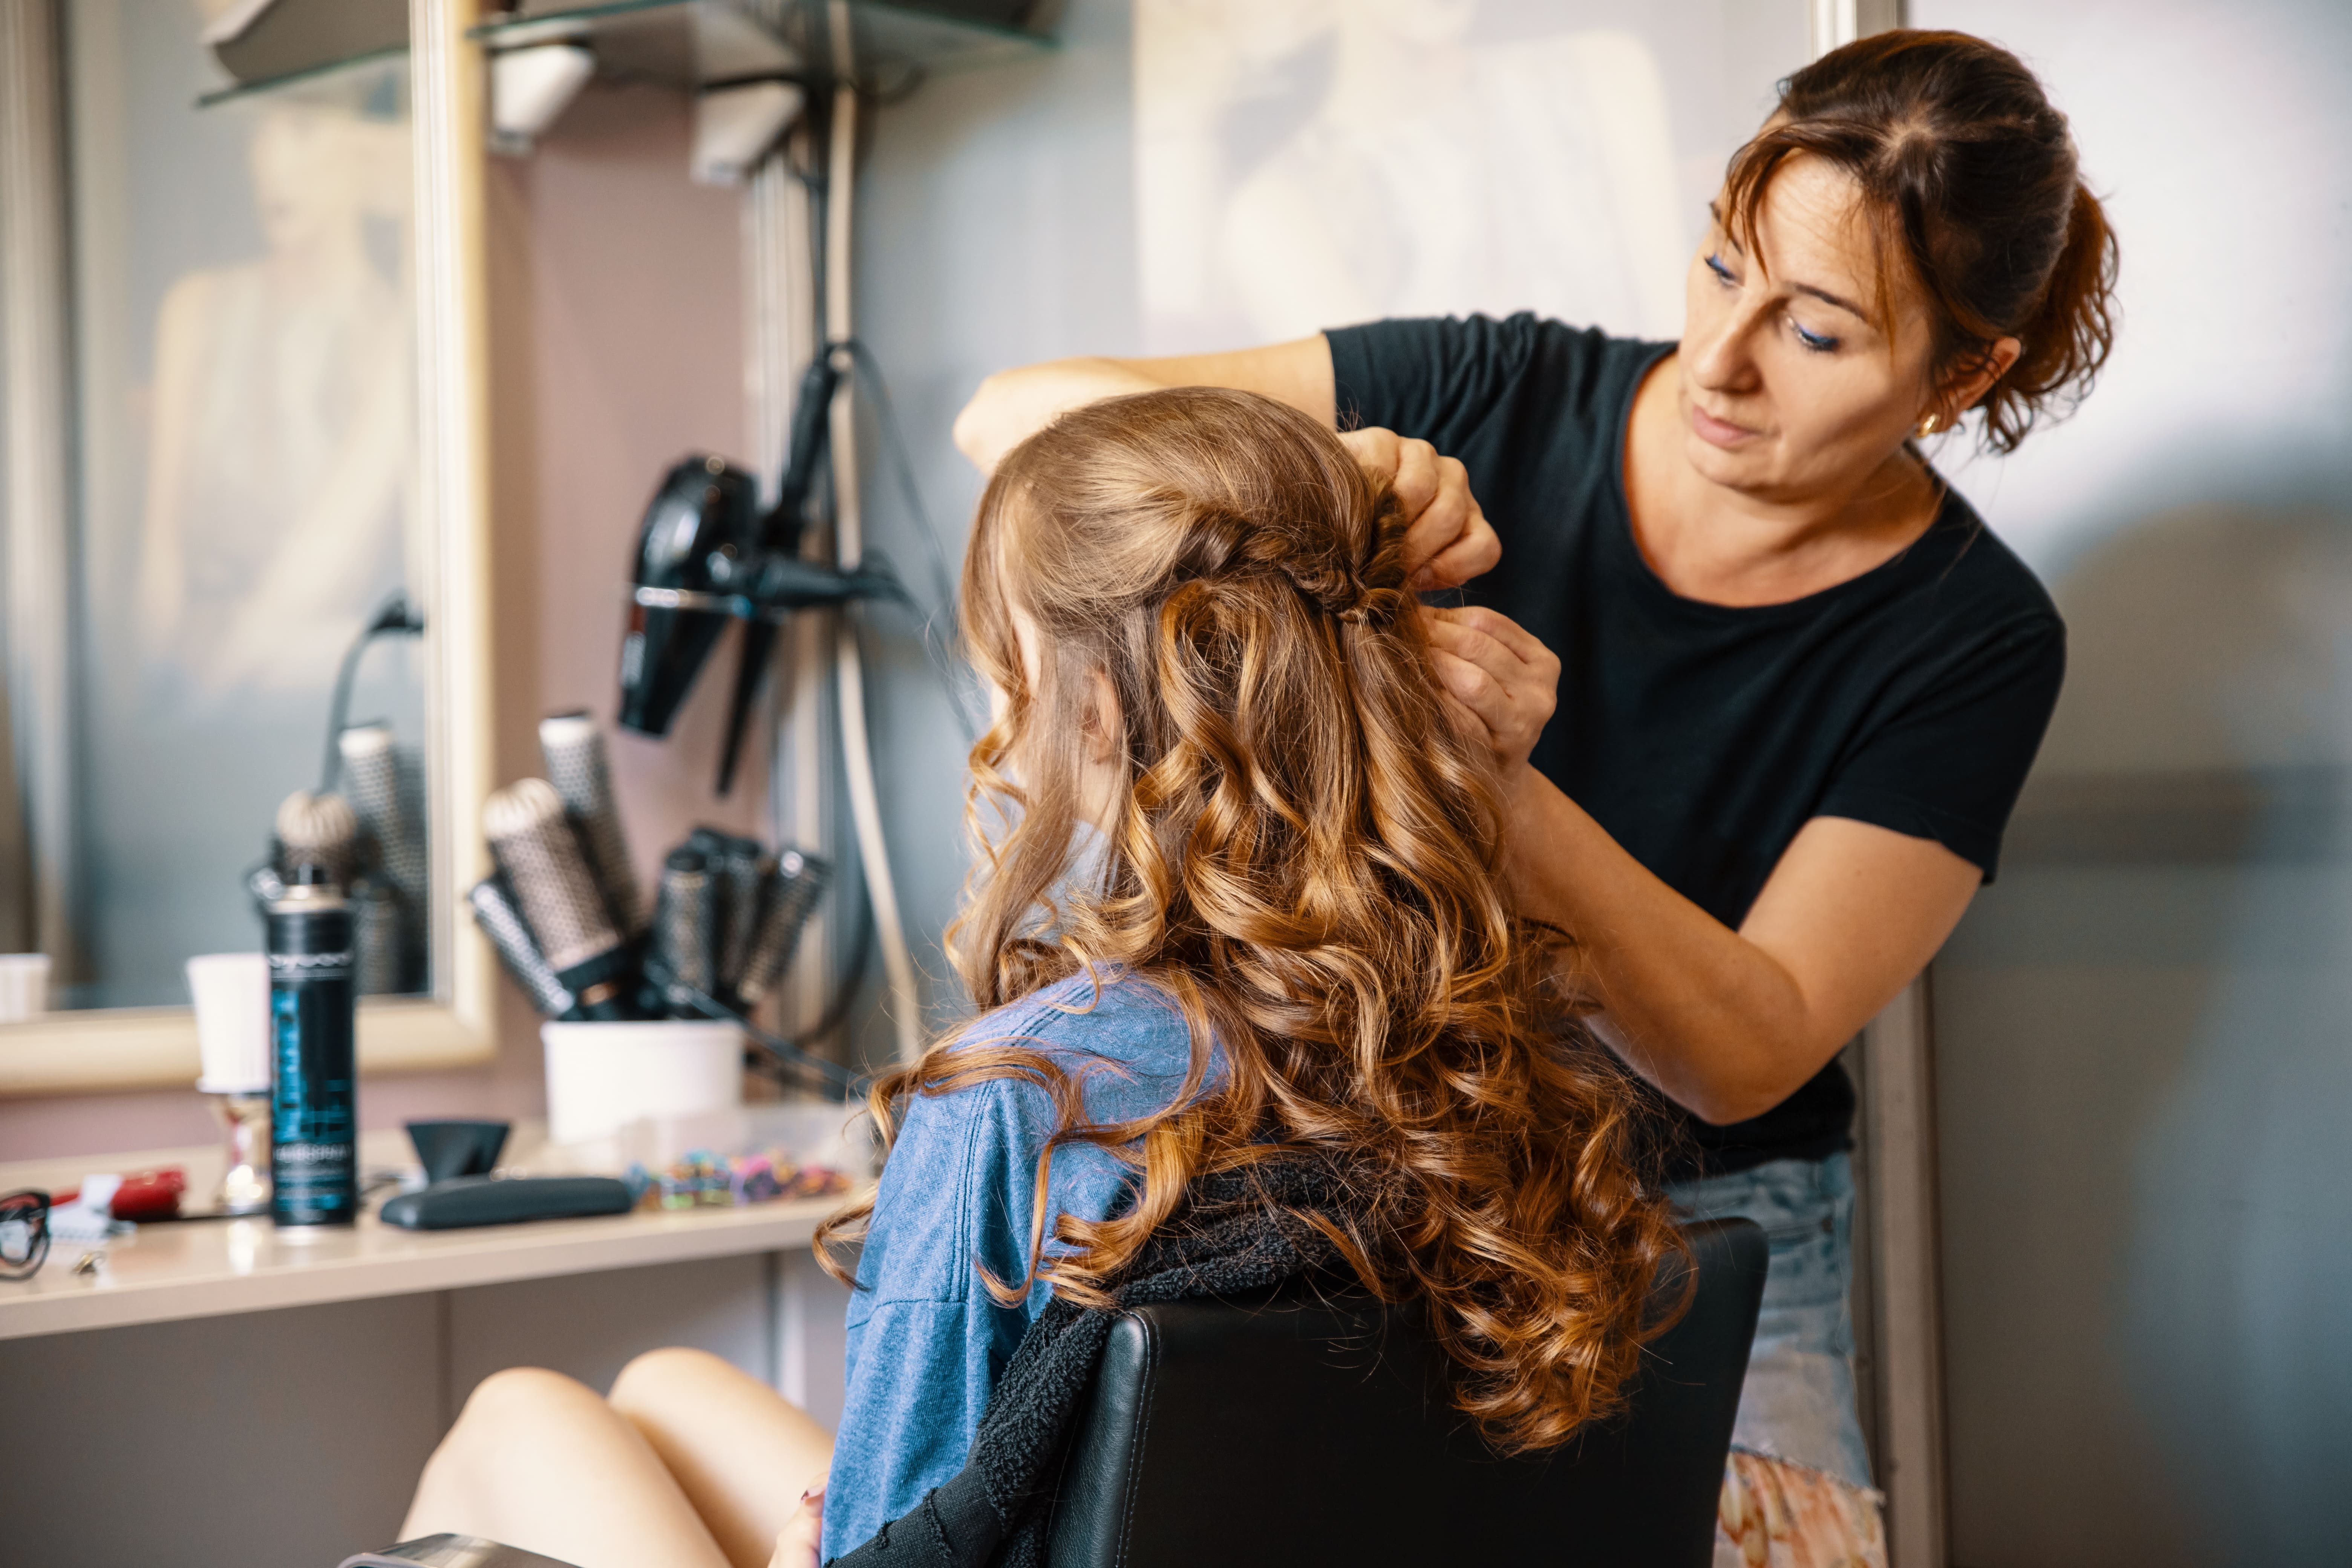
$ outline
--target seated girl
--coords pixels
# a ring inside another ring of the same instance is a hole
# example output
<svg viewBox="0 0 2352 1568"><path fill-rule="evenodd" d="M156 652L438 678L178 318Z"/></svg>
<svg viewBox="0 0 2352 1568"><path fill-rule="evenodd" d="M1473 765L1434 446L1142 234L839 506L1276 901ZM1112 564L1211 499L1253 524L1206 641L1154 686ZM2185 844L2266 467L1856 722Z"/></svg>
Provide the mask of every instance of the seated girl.
<svg viewBox="0 0 2352 1568"><path fill-rule="evenodd" d="M1483 743L1435 685L1393 502L1327 429L1250 394L1189 388L1112 400L1068 414L1006 458L982 499L964 571L965 636L998 698L993 726L972 752L971 819L980 856L950 950L983 1016L876 1087L871 1104L890 1152L872 1202L829 1222L820 1256L862 1238L849 1316L847 1401L837 1441L758 1382L698 1352L657 1351L630 1364L606 1400L550 1372L504 1372L484 1382L425 1469L404 1534L478 1533L592 1568L803 1568L851 1554L893 1521L1034 1537L1042 1508L974 1514L961 1475L1006 1419L990 1399L1137 1294L1332 1268L1388 1300L1416 1303L1457 1364L1456 1400L1503 1449L1549 1447L1611 1405L1636 1361L1652 1271L1676 1242L1666 1208L1633 1172L1637 1101L1556 986L1562 952L1515 921L1499 873L1497 818Z"/></svg>

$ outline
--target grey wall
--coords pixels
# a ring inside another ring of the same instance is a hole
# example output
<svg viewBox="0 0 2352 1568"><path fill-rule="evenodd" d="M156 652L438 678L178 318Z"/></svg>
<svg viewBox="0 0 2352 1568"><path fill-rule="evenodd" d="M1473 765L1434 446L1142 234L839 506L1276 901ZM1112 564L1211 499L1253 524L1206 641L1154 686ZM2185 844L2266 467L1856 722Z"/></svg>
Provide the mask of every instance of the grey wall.
<svg viewBox="0 0 2352 1568"><path fill-rule="evenodd" d="M1027 64L940 77L877 115L859 187L858 326L886 371L929 511L958 563L980 482L948 438L953 416L987 373L1061 354L1139 353L1132 190L1128 6L1120 0L1070 0L1060 30L1063 47ZM930 979L933 1021L950 1019L961 1004L937 941L954 907L966 861L961 828L966 742L934 676L908 637L877 638L872 689L878 784L909 936ZM923 551L870 431L866 478L869 542L915 574ZM887 1022L869 1009L859 1045L875 1060L891 1051Z"/></svg>
<svg viewBox="0 0 2352 1568"><path fill-rule="evenodd" d="M1936 967L1954 1553L1956 1566L2344 1562L2341 1486L2352 1473L2352 1198L2340 1126L2352 1095L2352 850L2345 831L2352 718L2352 308L2334 269L2351 238L2351 13L2334 0L2042 5L2025 0L1912 0L1913 20L1990 35L2027 55L2065 110L2122 240L2123 334L2105 382L2074 421L2034 436L2011 461L1960 466L1958 481L2049 581L2070 624L2071 679L1998 883L1981 897Z"/></svg>

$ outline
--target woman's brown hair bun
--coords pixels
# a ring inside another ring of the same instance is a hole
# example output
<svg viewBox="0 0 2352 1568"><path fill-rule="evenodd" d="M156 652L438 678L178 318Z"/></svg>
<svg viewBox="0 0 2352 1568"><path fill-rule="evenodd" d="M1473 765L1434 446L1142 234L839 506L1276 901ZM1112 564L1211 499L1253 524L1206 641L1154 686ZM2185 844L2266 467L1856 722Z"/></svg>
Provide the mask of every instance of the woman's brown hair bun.
<svg viewBox="0 0 2352 1568"><path fill-rule="evenodd" d="M1791 156L1816 155L1842 168L1858 183L1885 258L1902 258L1920 285L1934 316L1936 370L1963 366L2007 336L2022 344L2019 360L1979 398L1985 446L2000 453L2013 449L2038 418L2064 416L2085 396L2113 346L2118 249L2101 205L2082 181L2069 126L2024 63L2000 47L1957 31L1895 30L1869 36L1838 49L1786 79L1774 121L1734 157L1727 179L1726 221L1750 231L1772 176Z"/></svg>

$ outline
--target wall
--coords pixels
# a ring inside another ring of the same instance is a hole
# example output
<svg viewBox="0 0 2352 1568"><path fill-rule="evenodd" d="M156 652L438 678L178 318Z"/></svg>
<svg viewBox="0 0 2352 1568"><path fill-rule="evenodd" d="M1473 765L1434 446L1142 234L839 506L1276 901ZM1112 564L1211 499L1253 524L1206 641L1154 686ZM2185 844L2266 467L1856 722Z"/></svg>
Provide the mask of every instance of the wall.
<svg viewBox="0 0 2352 1568"><path fill-rule="evenodd" d="M654 88L597 85L581 96L530 158L493 161L489 190L497 517L499 774L501 781L542 772L534 726L546 713L585 707L605 726L615 791L642 888L651 892L662 857L698 822L758 833L767 776L755 743L727 801L712 793L732 649L723 645L665 739L656 741L613 728L625 586L645 504L666 468L689 452L718 452L740 462L750 447L743 395L740 225L736 193L688 181L688 110L682 94ZM512 987L501 984L503 1052L496 1089L522 1115L541 1106L535 1019Z"/></svg>
<svg viewBox="0 0 2352 1568"><path fill-rule="evenodd" d="M2070 625L2070 680L1997 884L1981 897L1936 966L1953 1563L1959 1568L2343 1561L2342 1480L2352 1474L2352 1342L2342 1331L2352 1279L2352 1184L2343 1174L2341 1113L2352 1098L2352 846L2344 830L2352 758L2352 315L2335 268L2352 235L2351 137L2352 13L2324 0L2042 5L2000 0L1912 0L1913 21L1976 30L2021 50L2065 110L2122 240L2122 335L2104 382L2075 420L2033 436L2012 460L1959 466L1957 480L2049 582Z"/></svg>
<svg viewBox="0 0 2352 1568"><path fill-rule="evenodd" d="M980 483L948 437L953 416L986 374L1009 365L1066 354L1140 353L1136 296L1128 7L1123 0L1070 0L1060 30L1062 47L1021 65L935 78L908 100L876 113L859 185L858 328L886 372L925 500L951 563L958 563ZM966 862L961 826L966 742L918 644L904 634L875 638L871 700L879 789L910 938L926 975L927 1016L935 1026L958 1016L961 992L950 979L938 937L953 910ZM917 576L924 557L908 510L889 478L869 418L866 489L869 542ZM869 1007L858 1029L860 1054L877 1061L892 1051L887 1020Z"/></svg>
<svg viewBox="0 0 2352 1568"><path fill-rule="evenodd" d="M493 161L488 184L494 422L493 548L498 773L501 782L540 771L534 726L548 712L585 706L610 721L626 569L643 505L666 466L689 450L747 451L740 348L740 231L735 194L687 181L688 110L680 95L649 89L597 86L581 96L532 158ZM766 783L757 760L725 804L710 794L726 695L719 680L698 689L667 742L612 735L614 778L641 876L649 887L661 854L698 821L751 831ZM0 1101L0 1146L13 1159L201 1144L215 1136L207 1104L190 1089ZM512 988L500 980L500 1058L488 1069L369 1079L360 1099L366 1128L425 1115L534 1116L543 1109L535 1018Z"/></svg>

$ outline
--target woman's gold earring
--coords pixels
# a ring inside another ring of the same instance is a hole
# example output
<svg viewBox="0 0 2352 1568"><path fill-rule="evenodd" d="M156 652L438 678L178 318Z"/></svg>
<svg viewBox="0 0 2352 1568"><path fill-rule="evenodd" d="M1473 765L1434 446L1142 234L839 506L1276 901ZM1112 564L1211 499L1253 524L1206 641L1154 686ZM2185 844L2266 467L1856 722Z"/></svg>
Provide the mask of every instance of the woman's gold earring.
<svg viewBox="0 0 2352 1568"><path fill-rule="evenodd" d="M1938 416L1931 413L1923 418L1917 429L1917 434L1922 437L1932 436L1938 427Z"/></svg>

